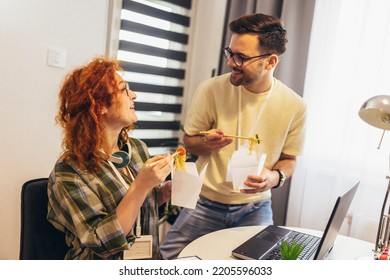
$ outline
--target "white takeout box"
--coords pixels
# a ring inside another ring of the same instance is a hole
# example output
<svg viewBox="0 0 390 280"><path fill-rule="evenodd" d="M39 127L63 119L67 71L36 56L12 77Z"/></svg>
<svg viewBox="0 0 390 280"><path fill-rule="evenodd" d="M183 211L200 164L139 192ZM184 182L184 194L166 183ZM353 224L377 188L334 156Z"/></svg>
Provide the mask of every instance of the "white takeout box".
<svg viewBox="0 0 390 280"><path fill-rule="evenodd" d="M172 188L171 203L174 205L186 208L195 209L196 204L200 193L204 178L205 172L207 168L207 164L203 169L199 175L194 162L185 162L186 172L180 171L176 171L172 172Z"/></svg>
<svg viewBox="0 0 390 280"><path fill-rule="evenodd" d="M249 154L247 150L243 149L239 149L233 153L232 157L228 164L227 171L226 182L232 182L234 189L250 189L252 188L245 185L244 186L244 182L249 175L260 175L262 171L266 158L266 154L262 154L258 160L256 154Z"/></svg>

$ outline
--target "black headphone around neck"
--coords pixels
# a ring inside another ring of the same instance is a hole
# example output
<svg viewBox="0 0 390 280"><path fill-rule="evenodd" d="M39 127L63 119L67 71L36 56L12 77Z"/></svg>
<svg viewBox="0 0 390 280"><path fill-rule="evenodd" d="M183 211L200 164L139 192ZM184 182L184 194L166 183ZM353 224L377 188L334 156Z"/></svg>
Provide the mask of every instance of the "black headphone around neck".
<svg viewBox="0 0 390 280"><path fill-rule="evenodd" d="M113 163L115 167L120 168L122 168L126 166L130 163L131 157L131 147L129 143L126 143L124 147L128 151L121 150L116 152L109 156L108 155L107 161L108 160ZM102 150L101 152L104 157L107 157L107 156Z"/></svg>

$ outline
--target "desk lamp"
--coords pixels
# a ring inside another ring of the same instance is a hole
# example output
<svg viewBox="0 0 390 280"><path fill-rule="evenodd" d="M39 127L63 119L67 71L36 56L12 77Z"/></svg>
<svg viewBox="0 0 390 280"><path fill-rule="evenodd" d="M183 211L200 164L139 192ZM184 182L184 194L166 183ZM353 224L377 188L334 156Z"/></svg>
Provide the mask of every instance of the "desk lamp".
<svg viewBox="0 0 390 280"><path fill-rule="evenodd" d="M381 138L378 147L379 150L386 130L390 130L390 96L386 95L379 95L371 98L364 102L359 111L359 115L362 120L371 125L377 128L383 129L382 137ZM386 249L389 244L390 226L390 206L387 214L384 214L387 203L388 198L390 191L390 177L388 174L386 178L389 182L382 206L380 218L377 233L375 247L374 252L378 254L382 253Z"/></svg>

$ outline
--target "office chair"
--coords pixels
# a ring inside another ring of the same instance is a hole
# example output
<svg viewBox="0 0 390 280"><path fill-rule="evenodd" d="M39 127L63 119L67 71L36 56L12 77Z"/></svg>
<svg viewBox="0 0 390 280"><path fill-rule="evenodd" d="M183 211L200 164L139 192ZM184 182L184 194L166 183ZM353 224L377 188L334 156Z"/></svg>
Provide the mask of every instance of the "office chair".
<svg viewBox="0 0 390 280"><path fill-rule="evenodd" d="M27 181L23 184L21 192L21 226L20 245L19 260L63 260L68 248L65 241L65 234L54 227L47 219L48 198L47 193L48 178L41 178Z"/></svg>

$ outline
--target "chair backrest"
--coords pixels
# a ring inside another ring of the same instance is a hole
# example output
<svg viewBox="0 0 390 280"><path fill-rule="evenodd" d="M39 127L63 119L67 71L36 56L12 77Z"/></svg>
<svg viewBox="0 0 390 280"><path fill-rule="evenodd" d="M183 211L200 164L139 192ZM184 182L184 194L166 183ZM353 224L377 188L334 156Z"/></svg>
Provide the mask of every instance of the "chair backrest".
<svg viewBox="0 0 390 280"><path fill-rule="evenodd" d="M65 234L57 229L47 220L48 198L47 192L48 178L42 178L28 181L23 184L21 192L21 226L20 245L19 260L57 260L64 259L64 257L69 248L67 246L65 242Z"/></svg>

